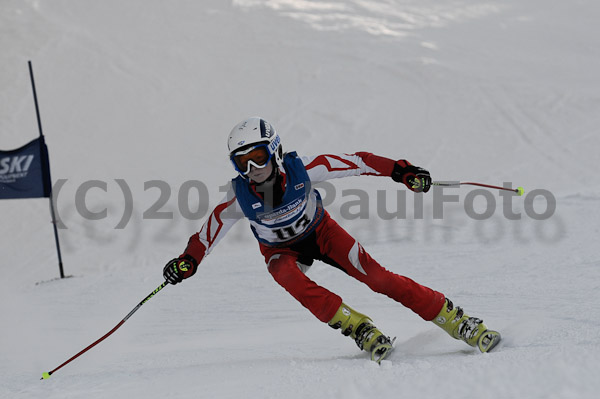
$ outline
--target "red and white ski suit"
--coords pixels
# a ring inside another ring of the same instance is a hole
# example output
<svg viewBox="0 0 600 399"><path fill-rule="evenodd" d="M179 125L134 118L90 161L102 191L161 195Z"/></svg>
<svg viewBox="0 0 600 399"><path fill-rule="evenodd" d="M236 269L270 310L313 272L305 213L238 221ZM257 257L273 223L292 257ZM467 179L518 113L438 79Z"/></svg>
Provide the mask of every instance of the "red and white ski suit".
<svg viewBox="0 0 600 399"><path fill-rule="evenodd" d="M325 210L322 219L310 235L289 245L269 246L259 242L261 252L264 256L269 271L275 280L322 322L330 322L342 302L341 297L317 284L305 275L301 269L302 264L311 264L313 259L320 260L340 269L370 287L373 291L384 294L412 310L425 320L429 321L436 317L444 304L445 298L443 294L421 285L406 277L388 271L369 255L362 246L329 216ZM354 154L332 155L327 154L311 157L300 157L310 179L314 183L331 179L358 175L390 176L396 161L364 152L359 152ZM223 237L236 221L244 217L233 188L215 208L199 232L192 236L183 255L188 255L200 262Z"/></svg>

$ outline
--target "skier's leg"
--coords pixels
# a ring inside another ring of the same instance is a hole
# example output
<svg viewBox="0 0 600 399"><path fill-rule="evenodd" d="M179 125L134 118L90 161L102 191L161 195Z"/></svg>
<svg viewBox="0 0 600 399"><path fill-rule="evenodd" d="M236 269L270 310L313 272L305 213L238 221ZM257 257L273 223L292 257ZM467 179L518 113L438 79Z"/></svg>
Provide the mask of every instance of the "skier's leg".
<svg viewBox="0 0 600 399"><path fill-rule="evenodd" d="M466 315L460 307L454 307L451 301L442 294L419 284L408 278L391 272L379 265L364 249L361 245L334 221L327 216L317 234L317 241L323 253L339 267L358 280L363 282L376 292L382 293L401 303L412 310L426 320L431 321L445 331L454 338L462 340L471 346L478 347L483 353L493 349L500 340L500 334L487 328L481 319Z"/></svg>
<svg viewBox="0 0 600 399"><path fill-rule="evenodd" d="M433 320L442 308L445 302L445 298L443 294L417 283L411 279L391 272L385 269L366 252L362 246L331 218L327 216L317 230L317 241L323 254L330 258L351 276L366 284L374 291L388 296L412 310L427 321Z"/></svg>
<svg viewBox="0 0 600 399"><path fill-rule="evenodd" d="M329 322L335 314L342 302L341 297L320 286L310 279L304 274L296 263L297 259L296 255L290 251L276 251L269 248L260 247L268 266L268 270L278 284L280 285L287 291L322 322Z"/></svg>
<svg viewBox="0 0 600 399"><path fill-rule="evenodd" d="M261 251L265 257L269 271L275 280L305 307L321 321L326 323L334 329L342 329L342 334L354 339L358 347L371 353L372 360L379 362L392 350L392 341L373 325L371 319L342 303L341 297L320 286L305 275L297 259L298 253L290 250L277 250L261 246Z"/></svg>

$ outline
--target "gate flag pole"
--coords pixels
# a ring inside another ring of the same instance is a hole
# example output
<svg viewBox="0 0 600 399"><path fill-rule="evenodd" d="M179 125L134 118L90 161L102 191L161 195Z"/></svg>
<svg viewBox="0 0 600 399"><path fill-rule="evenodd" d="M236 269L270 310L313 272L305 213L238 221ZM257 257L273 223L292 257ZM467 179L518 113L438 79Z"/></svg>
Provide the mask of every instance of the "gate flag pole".
<svg viewBox="0 0 600 399"><path fill-rule="evenodd" d="M31 61L28 61L29 70L31 81L38 125L39 130L41 145L42 168L46 169L43 174L43 175L48 177L44 179L44 192L48 194L50 205L50 210L54 232L55 239L58 257L60 276L61 278L65 278L58 234L55 211L52 192L52 182L50 176L49 157L43 134L36 89Z"/></svg>

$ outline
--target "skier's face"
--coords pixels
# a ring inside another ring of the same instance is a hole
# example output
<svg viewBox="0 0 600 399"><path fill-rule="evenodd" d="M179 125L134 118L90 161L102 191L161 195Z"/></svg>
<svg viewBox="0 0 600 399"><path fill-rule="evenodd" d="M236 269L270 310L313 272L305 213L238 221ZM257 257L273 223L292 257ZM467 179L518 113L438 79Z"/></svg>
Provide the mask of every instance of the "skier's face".
<svg viewBox="0 0 600 399"><path fill-rule="evenodd" d="M273 170L273 162L269 161L268 165L263 168L257 168L252 165L250 167L250 171L247 176L253 181L260 184L264 182L268 179L271 174Z"/></svg>

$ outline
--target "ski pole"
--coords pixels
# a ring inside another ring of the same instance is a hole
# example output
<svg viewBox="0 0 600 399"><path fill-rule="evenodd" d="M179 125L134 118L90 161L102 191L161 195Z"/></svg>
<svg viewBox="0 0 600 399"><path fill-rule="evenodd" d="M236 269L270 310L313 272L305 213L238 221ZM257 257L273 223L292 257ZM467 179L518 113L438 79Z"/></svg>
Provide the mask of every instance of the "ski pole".
<svg viewBox="0 0 600 399"><path fill-rule="evenodd" d="M464 185L470 185L483 187L501 190L511 191L516 193L520 196L524 195L524 191L523 187L518 187L515 189L510 188L491 185L479 183L471 182L457 182L453 183L439 182L432 182L432 185L439 186L448 187Z"/></svg>
<svg viewBox="0 0 600 399"><path fill-rule="evenodd" d="M168 284L166 281L159 286L151 293L142 300L136 307L111 330L103 336L88 346L66 361L57 367L53 370L48 372L44 372L41 379L48 379L55 372L61 368L77 358L101 342L113 333L125 323L139 308Z"/></svg>

